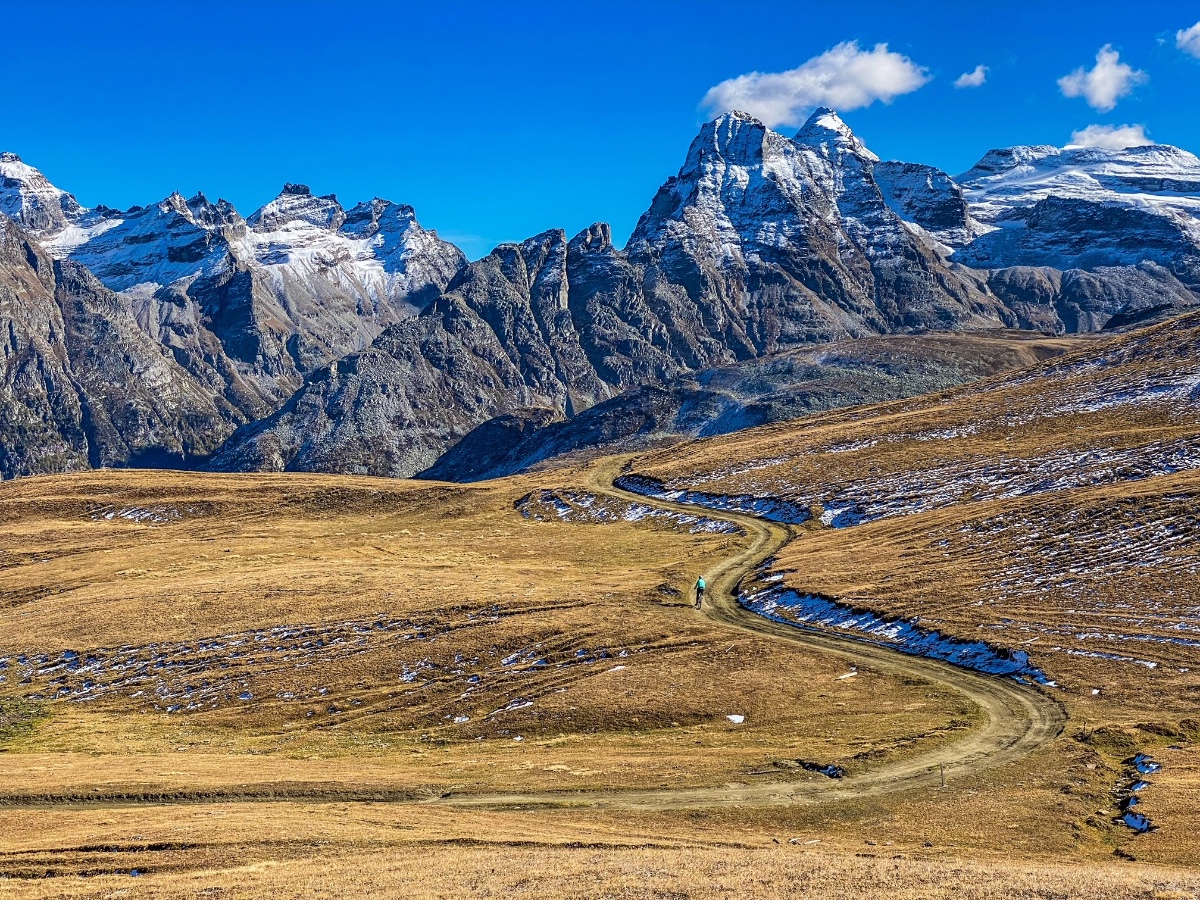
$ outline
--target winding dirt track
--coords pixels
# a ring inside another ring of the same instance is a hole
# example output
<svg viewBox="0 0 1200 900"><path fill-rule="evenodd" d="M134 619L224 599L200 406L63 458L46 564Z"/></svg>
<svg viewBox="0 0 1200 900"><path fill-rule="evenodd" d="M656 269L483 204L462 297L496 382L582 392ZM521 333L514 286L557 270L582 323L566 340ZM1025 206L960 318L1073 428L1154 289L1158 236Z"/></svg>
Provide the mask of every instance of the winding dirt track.
<svg viewBox="0 0 1200 900"><path fill-rule="evenodd" d="M981 709L986 722L961 740L926 753L914 755L838 781L762 783L705 788L531 794L446 796L434 801L458 806L491 807L568 806L613 809L672 809L729 805L797 805L866 798L887 793L940 786L943 771L947 780L1019 759L1059 736L1067 719L1062 706L1041 690L1009 679L979 674L934 660L910 656L879 646L833 635L814 632L772 621L741 608L735 597L739 582L780 550L795 534L791 528L751 516L723 511L707 511L710 516L737 523L753 538L750 544L703 574L709 587L704 610L709 617L729 628L785 640L838 656L885 673L929 679L961 692ZM613 484L632 456L608 458L588 472L588 488L609 496L695 515L695 506L649 498L620 489Z"/></svg>
<svg viewBox="0 0 1200 900"><path fill-rule="evenodd" d="M527 793L447 794L352 788L308 783L243 785L227 790L152 793L137 795L100 794L66 797L0 796L0 806L94 805L130 806L221 801L377 801L431 804L488 809L567 808L662 810L737 805L801 805L867 798L889 793L939 787L943 773L947 780L1019 759L1059 736L1067 719L1063 708L1045 692L1008 679L989 676L840 636L810 631L769 620L741 608L736 600L737 585L796 535L791 528L739 513L712 510L707 515L736 523L752 538L750 544L704 573L709 587L704 613L723 626L812 648L885 673L931 680L961 692L981 709L986 721L959 741L838 780L738 784L704 788ZM613 482L633 456L602 459L587 475L587 486L597 493L692 515L697 507L649 498L617 488Z"/></svg>

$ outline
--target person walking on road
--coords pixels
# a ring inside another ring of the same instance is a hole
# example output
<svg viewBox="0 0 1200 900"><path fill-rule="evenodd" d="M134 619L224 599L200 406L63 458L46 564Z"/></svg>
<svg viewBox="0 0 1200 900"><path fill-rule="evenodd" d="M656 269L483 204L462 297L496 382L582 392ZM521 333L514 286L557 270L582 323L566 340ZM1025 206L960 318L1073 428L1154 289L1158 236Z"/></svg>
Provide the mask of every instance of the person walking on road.
<svg viewBox="0 0 1200 900"><path fill-rule="evenodd" d="M706 587L706 582L702 575L697 580L695 587L695 602L694 607L697 609L701 609Z"/></svg>

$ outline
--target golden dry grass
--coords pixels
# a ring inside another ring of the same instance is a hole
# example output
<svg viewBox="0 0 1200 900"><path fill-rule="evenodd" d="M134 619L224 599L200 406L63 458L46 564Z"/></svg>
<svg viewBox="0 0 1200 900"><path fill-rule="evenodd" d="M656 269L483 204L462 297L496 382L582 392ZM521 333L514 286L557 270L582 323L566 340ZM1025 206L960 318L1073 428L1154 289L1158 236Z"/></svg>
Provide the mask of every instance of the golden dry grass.
<svg viewBox="0 0 1200 900"><path fill-rule="evenodd" d="M863 840L832 828L700 814L669 818L640 815L507 812L490 813L381 803L199 803L183 807L83 808L0 811L0 852L7 877L0 879L0 897L391 896L663 897L700 898L721 896L940 897L1196 897L1200 879L1193 870L1091 858L1084 863L1019 860L1027 851L964 853L955 843L900 834L879 821Z"/></svg>
<svg viewBox="0 0 1200 900"><path fill-rule="evenodd" d="M315 842L367 825L379 807L350 802L371 795L401 799L455 793L720 785L730 781L822 779L790 765L799 759L841 764L854 771L939 745L973 726L976 710L959 694L934 683L905 680L863 668L847 679L845 662L774 639L729 632L697 615L675 591L744 537L690 534L661 523L587 525L525 521L512 504L540 482L521 480L467 488L343 478L107 472L7 483L0 490L0 604L6 720L0 733L0 873L118 871L132 858L151 871L236 866L249 855L266 862L306 855ZM578 841L599 823L624 844L655 844L693 819L653 816L604 824L605 815L566 812L502 817L405 808L393 817L425 816L422 837L507 841L515 830L550 829L559 842ZM270 796L313 797L312 805L246 802L207 808L204 800ZM708 830L705 840L720 841L732 827L753 838L757 824L733 821ZM551 486L579 479L559 472ZM533 705L497 712L519 700Z"/></svg>
<svg viewBox="0 0 1200 900"><path fill-rule="evenodd" d="M1066 361L1039 384L1025 379L759 429L642 458L634 468L696 487L787 496L816 505L832 491L918 499L950 484L950 495L928 509L842 530L808 524L775 563L792 584L896 615L916 615L947 633L1023 647L1054 678L1072 719L1062 737L1028 757L926 789L818 803L627 812L565 807L491 812L412 802L444 795L715 786L822 778L791 767L800 758L865 771L952 742L980 723L979 710L950 687L861 667L848 679L846 660L767 636L729 630L691 611L685 592L697 573L740 550L748 536L691 533L667 522L587 524L523 519L513 503L532 490L588 491L584 472L567 468L470 487L350 478L105 472L0 485L0 821L0 896L341 896L649 896L1176 897L1195 896L1200 775L1190 646L1146 643L1136 654L1157 667L1067 652L1129 641L1055 633L1082 621L1090 631L1168 635L1193 614L1194 547L1160 524L1191 528L1200 480L1188 474L1106 481L1014 498L957 479L1003 464L1023 479L1048 459L1083 472L1093 450L1132 459L1192 441L1197 421L1161 404L1034 414L1110 377ZM1133 752L1151 750L1166 766L1142 800L1159 830L1139 836L1114 823ZM1166 352L1109 366L1128 378L1187 364ZM1067 580L1056 552L1069 547L1097 564ZM1154 553L1155 566L1136 566L1138 551Z"/></svg>
<svg viewBox="0 0 1200 900"><path fill-rule="evenodd" d="M1109 864L1086 867L993 860L975 862L914 859L904 854L832 852L817 845L762 848L722 848L478 847L468 844L453 846L380 846L343 853L325 846L305 846L267 861L244 860L223 869L161 873L61 877L50 880L0 881L0 896L17 898L220 897L329 897L362 896L428 898L488 897L571 898L672 898L761 897L894 898L898 900L947 900L1021 897L1095 900L1190 900L1200 894L1200 881L1189 870Z"/></svg>
<svg viewBox="0 0 1200 900"><path fill-rule="evenodd" d="M637 469L675 484L724 493L783 497L813 509L813 518L774 563L790 587L889 616L916 619L928 630L1028 653L1032 662L1059 683L1053 693L1067 706L1072 720L1045 773L1070 797L1097 773L1117 792L1071 826L1085 834L1115 816L1119 790L1132 779L1128 760L1135 752L1150 751L1168 762L1139 800L1158 830L1123 843L1123 853L1189 865L1200 859L1196 817L1200 679L1200 516L1200 476L1193 467L1200 444L1200 414L1188 393L1196 375L1193 355L1200 319L1189 316L1140 333L1099 343L1094 350L1046 365L1037 373L1006 377L939 395L756 429L639 460ZM848 504L874 521L831 529L830 511ZM1035 761L1003 778L1005 791L1026 792Z"/></svg>
<svg viewBox="0 0 1200 900"><path fill-rule="evenodd" d="M245 782L346 783L364 789L533 789L716 783L768 765L779 754L854 764L858 735L883 753L937 741L971 721L971 705L933 685L914 698L909 687L872 672L838 682L845 665L766 638L730 637L659 588L668 582L683 588L692 570L734 540L642 525L569 525L527 522L512 507L527 484L464 488L337 478L200 476L113 472L6 484L0 507L9 564L1 573L9 692L39 698L48 714L32 732L12 737L5 792L80 792L99 785L131 792L207 790ZM162 524L138 524L104 518L110 509L162 509ZM100 660L98 671L75 675L58 665L65 650ZM882 720L871 711L868 698L894 698L895 712ZM725 719L730 713L747 716L740 728ZM97 752L107 761L101 774L91 762ZM16 662L45 654L43 665Z"/></svg>

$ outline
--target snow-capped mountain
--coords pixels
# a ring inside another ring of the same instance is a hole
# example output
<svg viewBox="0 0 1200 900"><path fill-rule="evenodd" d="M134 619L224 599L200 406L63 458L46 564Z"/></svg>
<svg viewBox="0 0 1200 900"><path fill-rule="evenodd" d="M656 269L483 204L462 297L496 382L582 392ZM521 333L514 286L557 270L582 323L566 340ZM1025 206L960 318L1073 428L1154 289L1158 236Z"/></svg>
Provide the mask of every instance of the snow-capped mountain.
<svg viewBox="0 0 1200 900"><path fill-rule="evenodd" d="M78 218L84 211L72 195L55 187L37 170L26 164L15 153L3 152L0 156L0 212L30 231L57 231Z"/></svg>
<svg viewBox="0 0 1200 900"><path fill-rule="evenodd" d="M256 263L268 269L277 282L284 284L299 277L325 277L374 307L375 315L383 315L384 307L415 311L439 293L467 261L458 248L419 226L412 207L377 198L344 211L334 195L314 196L306 185L287 184L279 196L249 217L250 232L245 245Z"/></svg>
<svg viewBox="0 0 1200 900"><path fill-rule="evenodd" d="M231 264L229 247L245 237L246 224L228 201L211 204L201 193L187 201L181 194L174 193L160 202L119 213L107 210L85 211L105 227L96 229L85 239L76 243L77 232L69 241L61 241L62 233L33 229L33 233L50 252L59 258L68 258L87 266L109 289L147 295L162 287L218 274Z"/></svg>
<svg viewBox="0 0 1200 900"><path fill-rule="evenodd" d="M838 165L844 165L848 157L853 159L853 164L874 163L879 161L879 157L867 148L834 109L823 107L814 112L793 138L793 142L799 146L813 148L824 158Z"/></svg>
<svg viewBox="0 0 1200 900"><path fill-rule="evenodd" d="M333 195L314 196L306 185L287 184L279 196L244 220L227 200L212 203L201 193L186 201L178 192L157 203L120 212L103 206L86 210L72 195L54 186L43 174L11 153L0 154L0 211L18 223L57 258L69 257L87 265L110 289L144 294L202 276L219 274L223 267L262 265L281 279L320 276L359 297L366 306L418 306L443 287L466 262L458 248L420 227L412 208L376 198L346 212Z"/></svg>
<svg viewBox="0 0 1200 900"><path fill-rule="evenodd" d="M979 236L956 243L956 259L975 267L1048 266L1065 270L1158 264L1189 285L1200 284L1200 159L1186 151L1162 144L1116 150L1078 147L1021 146L988 152L972 169L957 178L973 217L981 226Z"/></svg>
<svg viewBox="0 0 1200 900"><path fill-rule="evenodd" d="M368 345L386 327L411 315L440 292L467 261L459 249L419 226L412 208L376 199L345 212L334 196L315 197L306 186L288 184L279 196L245 220L225 199L214 203L200 193L188 200L176 192L160 202L122 212L106 207L87 209L11 153L0 157L0 210L22 226L51 256L84 264L108 288L129 296L142 329L168 347L189 370L251 418L269 413L315 368Z"/></svg>
<svg viewBox="0 0 1200 900"><path fill-rule="evenodd" d="M1018 146L989 151L973 168L955 178L971 205L972 213L982 224L995 225L1020 217L1021 212L1050 197L1098 201L1122 201L1181 211L1194 217L1200 216L1200 158L1185 150L1167 145L1148 145L1115 150L1091 147Z"/></svg>
<svg viewBox="0 0 1200 900"><path fill-rule="evenodd" d="M1023 233L1038 233L1076 268L1028 267L1019 247L1003 247L982 271L959 264L961 254L993 235L1019 231L975 212L970 193L944 172L917 164L881 162L832 110L818 110L792 139L771 130L746 114L730 113L702 127L679 172L662 186L622 252L612 246L607 226L597 224L568 242L559 231L503 248L467 268L417 321L387 331L366 352L349 357L305 385L275 416L238 431L215 458L219 468L320 469L407 476L484 422L488 454L503 454L505 440L520 441L532 458L543 458L539 432L556 418L576 416L607 396L649 385L674 385L706 367L756 358L787 347L851 336L929 329L1010 326L1059 331L1096 330L1111 321L1133 321L1158 307L1180 308L1197 302L1192 287L1155 261L1191 246L1184 230L1138 228L1141 255L1099 258L1106 264L1086 269L1085 245L1098 242L1055 205L1077 200L1052 196L1034 201L1021 219ZM1103 227L1118 236L1139 205L1108 211Z"/></svg>
<svg viewBox="0 0 1200 900"><path fill-rule="evenodd" d="M670 392L698 372L746 362L790 348L852 337L933 330L1014 327L1062 333L1134 325L1200 303L1199 160L1176 148L1093 149L1019 148L992 152L958 181L930 165L881 161L832 110L821 109L791 138L742 113L729 113L700 128L678 173L663 183L623 250L613 246L609 227L599 222L570 239L557 229L499 248L475 263L417 223L412 208L377 199L349 209L296 183L244 220L229 203L176 194L144 208L88 210L11 154L0 158L0 209L60 261L95 274L137 324L197 386L223 403L216 432L244 421L211 463L222 469L283 469L409 475L428 467L473 429L493 420L506 424L476 432L493 444L507 434L539 456L537 429L628 391L657 386Z"/></svg>
<svg viewBox="0 0 1200 900"><path fill-rule="evenodd" d="M822 111L794 140L772 131L744 113L727 114L700 129L678 174L664 183L622 252L613 246L608 225L596 224L570 240L559 230L501 248L465 269L419 318L386 330L371 346L312 377L274 416L239 430L213 461L218 468L327 470L407 476L421 470L481 423L537 407L554 416L572 416L625 389L663 383L716 364L752 359L785 347L858 335L927 328L996 327L1016 320L988 291L980 275L944 261L927 237L904 222L885 201L871 174L875 158L832 111Z"/></svg>
<svg viewBox="0 0 1200 900"><path fill-rule="evenodd" d="M28 232L42 237L42 245L48 249L53 248L58 256L64 255L75 246L119 223L119 218L109 217L116 212L103 208L88 210L81 206L73 195L54 186L41 172L25 163L15 153L3 152L0 156L0 213L11 219Z"/></svg>
<svg viewBox="0 0 1200 900"><path fill-rule="evenodd" d="M1000 326L1005 315L974 274L946 264L887 203L872 173L877 159L832 110L822 109L791 140L743 113L730 113L702 127L678 175L667 181L637 225L625 250L633 262L659 264L682 281L690 270L701 275L706 291L732 311L749 307L748 357L785 344L915 328Z"/></svg>

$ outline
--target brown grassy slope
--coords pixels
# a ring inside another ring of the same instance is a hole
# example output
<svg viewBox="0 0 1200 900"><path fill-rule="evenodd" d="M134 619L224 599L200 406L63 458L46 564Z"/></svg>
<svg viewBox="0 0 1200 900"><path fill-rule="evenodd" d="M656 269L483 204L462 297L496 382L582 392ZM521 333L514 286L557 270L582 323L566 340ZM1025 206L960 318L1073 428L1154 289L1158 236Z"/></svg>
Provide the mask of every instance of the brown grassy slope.
<svg viewBox="0 0 1200 900"><path fill-rule="evenodd" d="M996 480L1030 469L1020 464L1044 460L1052 474L1080 467L1078 454L1157 447L1160 455L1190 448L1200 414L1192 395L1200 381L1200 314L1191 314L1135 333L1101 340L1064 357L1015 373L1004 374L945 392L885 404L851 408L704 440L641 458L637 470L694 487L768 494L818 502L852 490L869 495L876 490L903 497L920 496L938 482L916 477L928 472L946 483L973 472ZM997 490L980 476L961 485L956 496L936 498L942 505Z"/></svg>
<svg viewBox="0 0 1200 900"><path fill-rule="evenodd" d="M371 896L417 898L544 898L548 900L589 897L655 898L782 897L812 896L853 900L886 897L896 900L976 900L1017 897L1093 900L1186 900L1200 893L1200 882L1191 872L1108 863L1086 867L1006 861L974 862L911 859L885 851L867 858L847 853L831 853L818 845L785 845L751 849L665 848L636 849L421 846L380 846L340 856L320 847L306 849L296 857L268 863L247 860L225 869L177 873L150 872L136 879L123 875L0 882L0 896L15 898L208 897L232 896L258 898Z"/></svg>
<svg viewBox="0 0 1200 900"><path fill-rule="evenodd" d="M1200 690L1200 597L1197 593L1200 479L1200 407L1194 397L1199 378L1200 317L1191 314L1032 370L917 401L851 411L694 444L682 452L639 461L637 468L675 485L788 498L814 510L803 537L780 554L776 568L796 590L817 592L888 615L918 617L923 627L1028 653L1033 662L1058 681L1075 724L1061 750L1079 755L1093 750L1115 770L1137 750L1154 750L1172 758L1168 771L1154 778L1141 806L1162 829L1137 841L1156 858L1194 861L1199 752L1195 751ZM845 509L869 521L846 528L827 527Z"/></svg>
<svg viewBox="0 0 1200 900"><path fill-rule="evenodd" d="M677 585L738 537L692 535L654 525L531 523L511 508L532 486L579 486L585 480L562 471L554 481L524 480L464 489L349 479L108 473L5 485L6 585L7 656L75 652L125 666L184 663L145 686L111 679L111 665L93 671L93 686L113 688L92 700L35 701L47 715L6 740L5 792L55 797L176 792L189 800L277 790L323 797L320 804L239 804L240 829L195 818L203 804L63 807L37 814L47 829L29 833L30 806L0 812L4 872L27 872L30 856L64 871L113 871L150 843L146 865L224 869L247 857L272 862L312 853L328 827L359 829L373 807L344 803L363 791L428 792L699 785L768 778L820 778L779 765L798 758L872 767L954 737L974 714L961 698L928 682L887 678L865 666L848 679L845 664L774 641L716 629L660 589ZM596 828L640 845L703 829L698 841L761 841L765 832L862 848L865 842L958 855L998 849L1041 857L1096 858L1126 838L1094 813L1118 778L1107 762L1045 755L956 783L944 793L783 809L631 815L562 811L503 818L436 809L425 839L453 837L452 821L473 839L491 842L550 828L558 841L583 840ZM9 696L86 689L79 673L57 671L4 683ZM210 707L168 712L197 680ZM395 632L344 630L382 618L414 623ZM529 698L534 706L491 715L512 700ZM362 849L351 840L329 850L335 858ZM462 545L486 559L485 569L455 550ZM281 623L308 629L284 635L269 630ZM164 522L132 525L147 509ZM414 807L401 806L398 822L413 822ZM724 720L730 711L748 716L742 727ZM54 590L31 596L28 587L40 581ZM451 491L452 501L430 500L430 491ZM460 509L451 528L441 513Z"/></svg>
<svg viewBox="0 0 1200 900"><path fill-rule="evenodd" d="M1200 496L1200 473L1185 473L1120 484L982 503L880 521L850 529L813 531L782 552L777 563L790 584L886 614L917 618L923 627L1028 652L1032 662L1060 682L1054 694L1067 704L1073 720L1062 748L1067 766L1088 762L1117 771L1135 752L1151 752L1166 767L1138 797L1159 830L1137 840L1138 856L1191 863L1200 851L1194 838L1200 825L1200 749L1194 742L1200 735L1196 584L1199 548L1189 522Z"/></svg>
<svg viewBox="0 0 1200 900"><path fill-rule="evenodd" d="M929 625L1012 648L1024 646L1038 663L1082 686L1098 667L1148 687L1186 665L1199 646L1196 476L1200 463L1200 403L1193 397L1200 382L1200 316L1193 315L1099 344L1091 351L945 395L757 430L693 445L688 451L640 460L637 468L673 483L723 492L785 497L814 511L804 537L781 555L780 569L794 569L794 585L929 620ZM850 528L824 526L866 519ZM1089 649L1120 660L1086 656Z"/></svg>
<svg viewBox="0 0 1200 900"><path fill-rule="evenodd" d="M584 525L525 521L512 505L533 483L520 481L468 488L343 478L109 472L7 483L0 492L0 610L3 693L37 706L26 729L9 735L4 793L85 793L95 787L127 793L230 791L241 784L346 785L348 790L517 790L710 784L767 767L778 757L843 762L860 751L838 737L852 731L886 756L944 740L973 719L972 706L956 694L928 684L917 697L899 679L868 672L839 682L845 664L768 638L725 635L672 594L737 537L691 534L659 524ZM882 719L872 709L877 698L888 698L894 711ZM64 664L66 653L78 654L78 670Z"/></svg>

